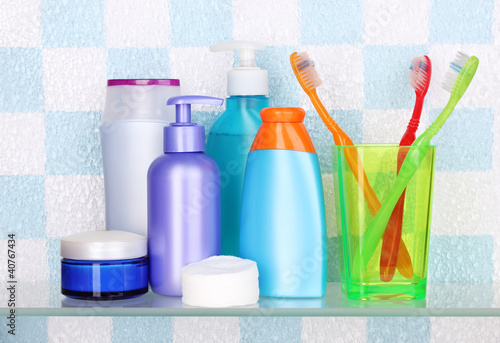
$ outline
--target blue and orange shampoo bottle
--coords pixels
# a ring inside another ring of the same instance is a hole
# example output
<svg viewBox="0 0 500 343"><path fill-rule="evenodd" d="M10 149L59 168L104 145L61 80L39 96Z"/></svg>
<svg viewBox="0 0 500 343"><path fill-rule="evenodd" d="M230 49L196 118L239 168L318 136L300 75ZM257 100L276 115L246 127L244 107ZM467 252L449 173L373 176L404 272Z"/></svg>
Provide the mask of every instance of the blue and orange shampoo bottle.
<svg viewBox="0 0 500 343"><path fill-rule="evenodd" d="M302 108L266 108L261 111L262 124L256 136L248 156L243 190L240 231L240 257L256 261L259 269L260 296L303 298L324 296L326 291L326 225L323 190L318 158L310 137L303 123L305 112Z"/></svg>

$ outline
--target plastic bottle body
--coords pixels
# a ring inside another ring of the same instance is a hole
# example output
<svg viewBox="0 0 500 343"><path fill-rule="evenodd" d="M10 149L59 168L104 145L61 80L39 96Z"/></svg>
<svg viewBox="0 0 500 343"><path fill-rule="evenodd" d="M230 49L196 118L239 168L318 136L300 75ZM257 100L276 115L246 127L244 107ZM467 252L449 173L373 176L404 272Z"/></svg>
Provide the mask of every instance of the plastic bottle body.
<svg viewBox="0 0 500 343"><path fill-rule="evenodd" d="M153 79L149 80L109 80L106 95L106 101L102 121L100 128L103 161L106 207L106 230L123 230L147 236L147 171L152 162L159 156L163 154L163 128L175 120L175 108L164 106L169 98L180 94L179 80L165 80Z"/></svg>
<svg viewBox="0 0 500 343"><path fill-rule="evenodd" d="M183 152L181 153L166 153L158 158L152 163L148 173L148 250L150 262L149 266L150 284L155 293L167 296L182 296L180 267L198 261L220 253L220 173L217 165L213 159L201 152Z"/></svg>
<svg viewBox="0 0 500 343"><path fill-rule="evenodd" d="M159 156L163 154L163 127L169 124L161 121L157 122L149 121L121 121L108 123L100 127L103 158L103 165L105 185L106 217L106 229L111 230L121 230L131 232L147 236L147 174L149 166Z"/></svg>
<svg viewBox="0 0 500 343"><path fill-rule="evenodd" d="M244 177L248 153L257 132L262 122L260 115L260 110L269 106L269 98L265 96L230 96L226 102L226 110L217 120L212 127L208 136L206 152L217 162L221 173L221 199L222 203L221 242L222 255L239 256L239 238L240 216Z"/></svg>
<svg viewBox="0 0 500 343"><path fill-rule="evenodd" d="M318 159L315 153L287 150L270 149L251 151L248 158L242 204L240 242L240 256L258 262L260 292L261 296L303 298L324 296L326 291L326 226L323 191Z"/></svg>

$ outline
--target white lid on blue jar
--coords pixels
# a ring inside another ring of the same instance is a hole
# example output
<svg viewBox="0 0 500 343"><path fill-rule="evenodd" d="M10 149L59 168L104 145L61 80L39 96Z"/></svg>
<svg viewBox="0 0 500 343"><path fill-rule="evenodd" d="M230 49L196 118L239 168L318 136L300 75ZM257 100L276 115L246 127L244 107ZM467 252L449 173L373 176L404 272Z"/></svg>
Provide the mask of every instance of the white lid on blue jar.
<svg viewBox="0 0 500 343"><path fill-rule="evenodd" d="M140 258L147 255L147 237L126 231L110 230L104 230L102 231L90 231L78 233L62 238L60 244L60 254L62 258L77 260L119 260Z"/></svg>

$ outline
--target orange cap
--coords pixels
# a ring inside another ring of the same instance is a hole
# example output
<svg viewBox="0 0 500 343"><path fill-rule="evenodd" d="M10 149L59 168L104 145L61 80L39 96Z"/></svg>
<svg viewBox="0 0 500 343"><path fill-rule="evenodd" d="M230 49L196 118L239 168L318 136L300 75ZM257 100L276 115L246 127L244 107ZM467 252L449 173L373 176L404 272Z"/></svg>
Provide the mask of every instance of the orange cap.
<svg viewBox="0 0 500 343"><path fill-rule="evenodd" d="M258 150L271 149L292 150L316 153L310 137L303 123L305 116L305 112L302 108L292 107L272 107L262 109L260 114L263 122L256 136L250 151Z"/></svg>

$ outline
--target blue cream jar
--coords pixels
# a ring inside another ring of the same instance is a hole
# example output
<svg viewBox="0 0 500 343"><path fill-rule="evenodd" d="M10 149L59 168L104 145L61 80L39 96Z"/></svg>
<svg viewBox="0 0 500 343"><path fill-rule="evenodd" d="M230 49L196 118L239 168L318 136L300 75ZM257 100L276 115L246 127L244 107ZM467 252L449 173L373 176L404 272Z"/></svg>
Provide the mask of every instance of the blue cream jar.
<svg viewBox="0 0 500 343"><path fill-rule="evenodd" d="M147 240L144 236L124 231L107 230L105 231L91 231L74 234L61 239L60 245L61 263L61 288L62 294L71 298L82 299L107 300L133 298L148 292L148 273Z"/></svg>

